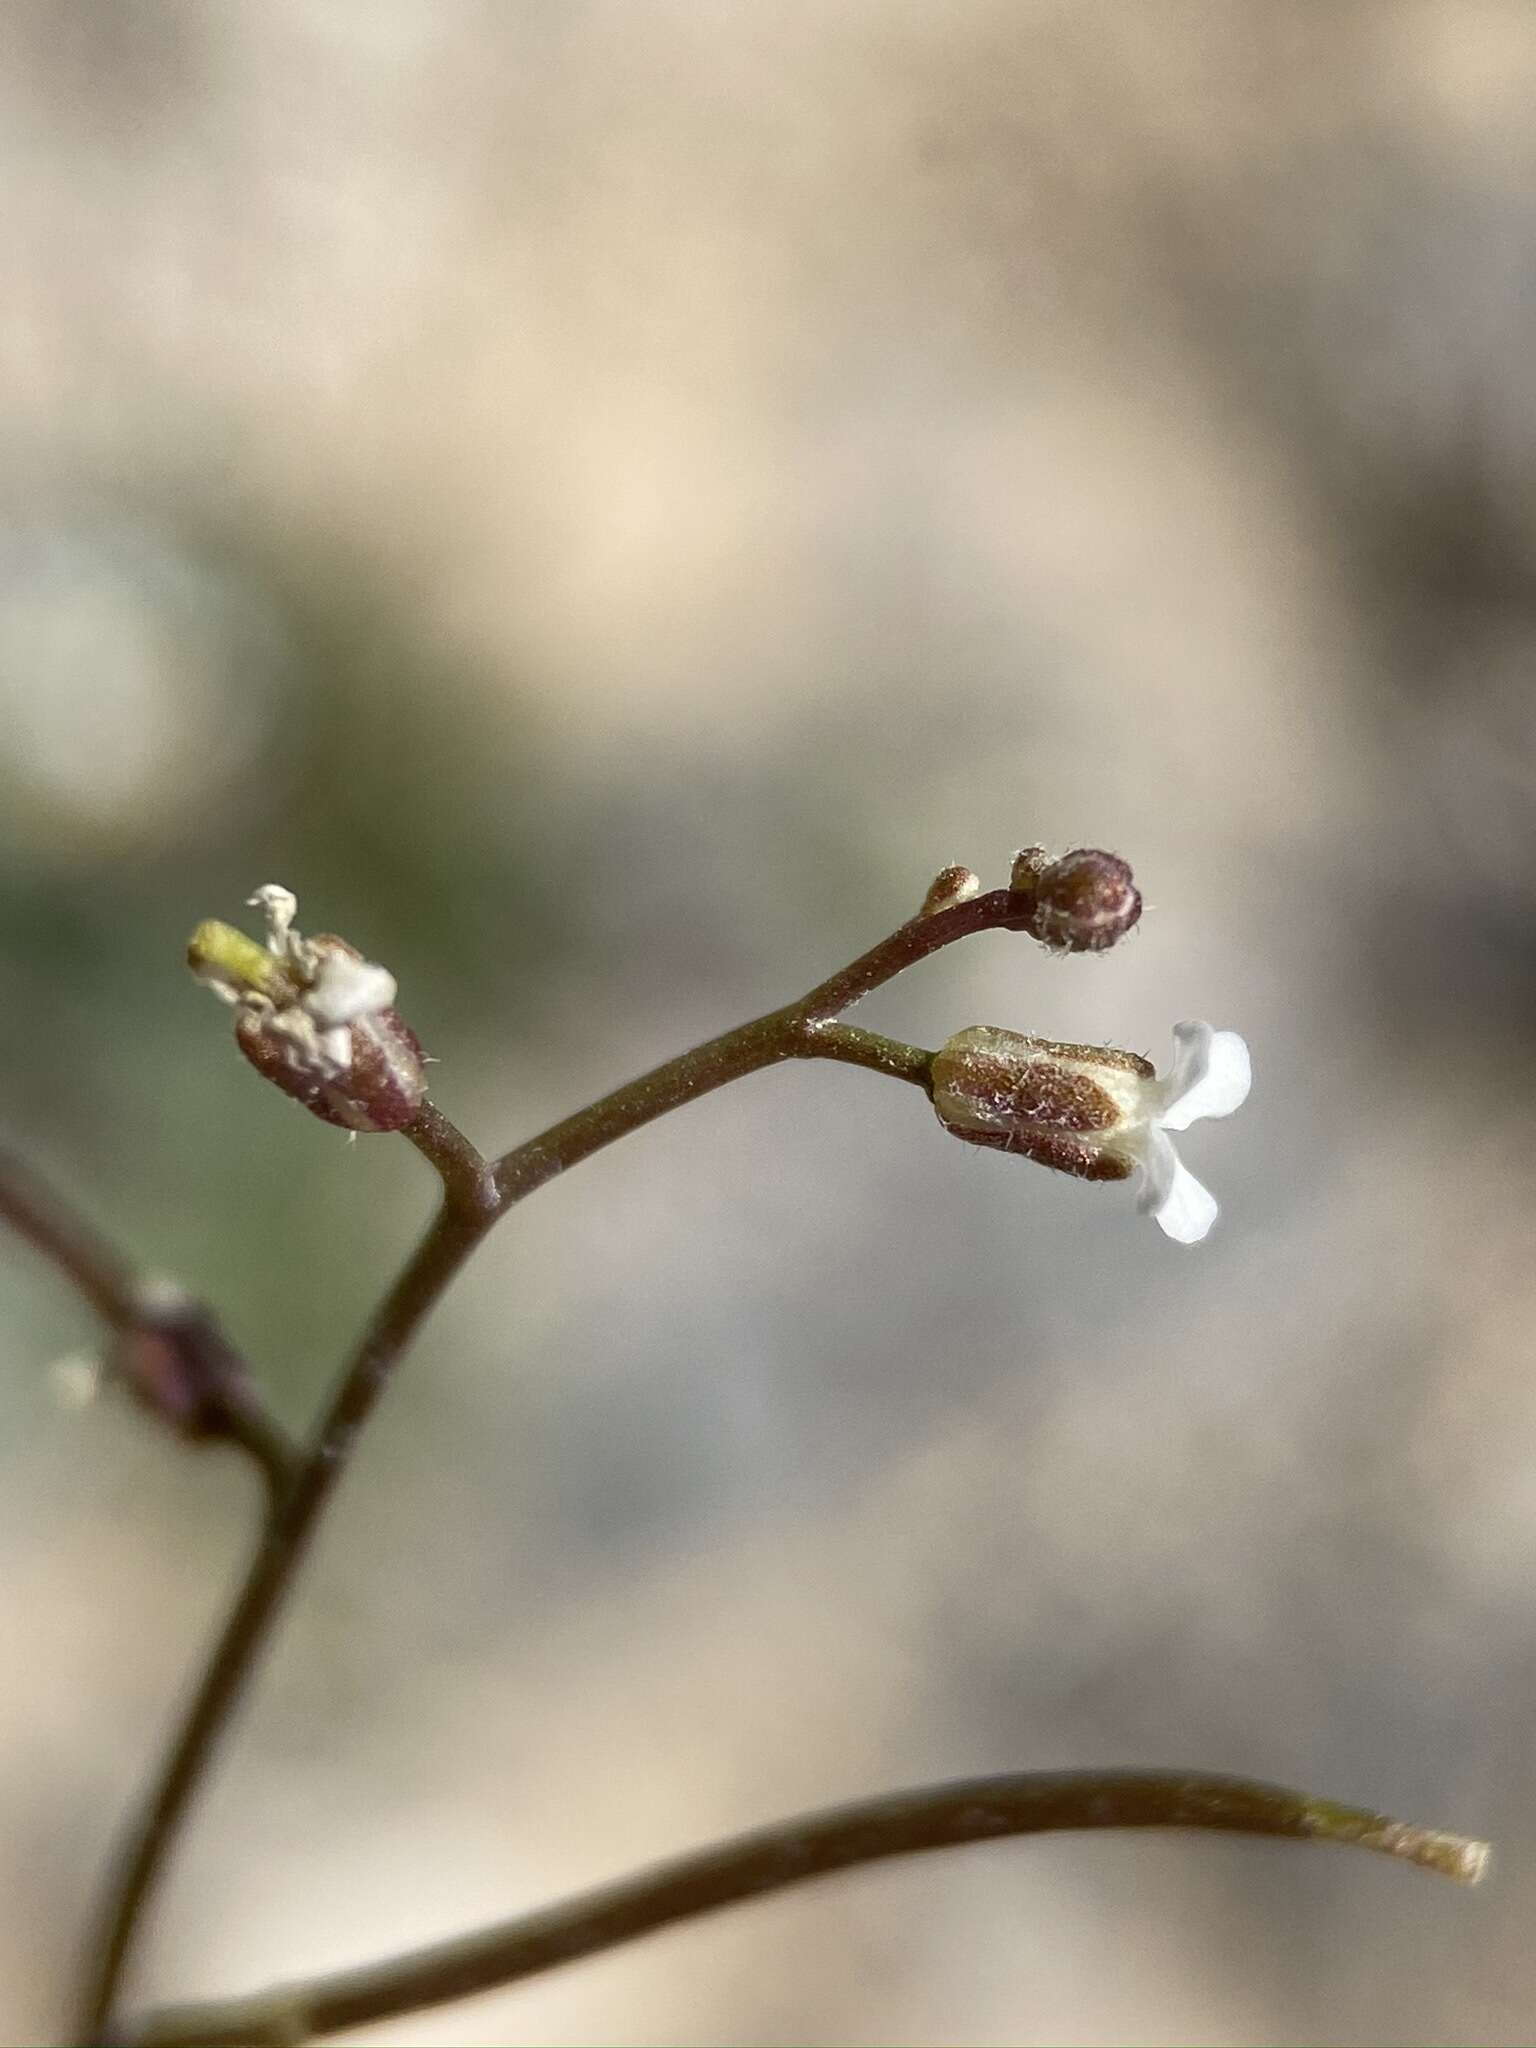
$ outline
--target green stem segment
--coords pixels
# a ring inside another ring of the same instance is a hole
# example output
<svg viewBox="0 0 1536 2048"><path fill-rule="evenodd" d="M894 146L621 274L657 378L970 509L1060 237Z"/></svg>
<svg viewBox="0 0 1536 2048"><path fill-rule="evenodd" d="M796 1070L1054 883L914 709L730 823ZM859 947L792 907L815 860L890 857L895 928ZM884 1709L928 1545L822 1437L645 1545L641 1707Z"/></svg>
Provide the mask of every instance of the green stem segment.
<svg viewBox="0 0 1536 2048"><path fill-rule="evenodd" d="M1053 1830L1149 1828L1215 1830L1354 1845L1406 1860L1466 1883L1475 1882L1485 1866L1486 1845L1402 1824L1370 1811L1311 1799L1303 1793L1240 1778L1176 1772L1079 1771L987 1777L899 1792L788 1820L687 1855L537 1912L375 1964L229 2001L170 2009L150 2016L116 2038L127 2048L270 2048L357 2028L481 1993L628 1942L659 1928L818 1877L891 1857Z"/></svg>

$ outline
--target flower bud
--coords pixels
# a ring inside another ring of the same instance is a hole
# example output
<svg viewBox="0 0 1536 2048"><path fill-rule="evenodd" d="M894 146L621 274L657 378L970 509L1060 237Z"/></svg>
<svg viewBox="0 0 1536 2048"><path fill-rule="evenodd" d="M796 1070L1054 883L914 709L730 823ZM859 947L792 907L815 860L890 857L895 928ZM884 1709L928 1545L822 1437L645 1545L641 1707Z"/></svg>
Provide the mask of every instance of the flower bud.
<svg viewBox="0 0 1536 2048"><path fill-rule="evenodd" d="M1020 849L1015 855L1009 886L1014 893L1033 895L1040 877L1051 866L1050 857L1043 847L1037 845Z"/></svg>
<svg viewBox="0 0 1536 2048"><path fill-rule="evenodd" d="M259 1072L321 1119L354 1132L395 1131L412 1122L425 1096L424 1061L419 1041L393 1008L396 983L386 969L367 961L345 940L329 935L306 941L293 927L296 899L279 885L267 885L250 900L264 910L269 928L265 950L241 932L212 920L197 927L187 954L194 975L237 1009L235 1036L242 1053Z"/></svg>
<svg viewBox="0 0 1536 2048"><path fill-rule="evenodd" d="M941 870L928 889L919 912L919 916L926 917L973 899L982 892L980 878L972 871L962 865L952 865Z"/></svg>
<svg viewBox="0 0 1536 2048"><path fill-rule="evenodd" d="M136 1399L185 1438L199 1440L228 1435L230 1415L250 1398L246 1366L206 1309L178 1291L167 1290L157 1299L146 1298L142 1321L115 1337L108 1367Z"/></svg>
<svg viewBox="0 0 1536 2048"><path fill-rule="evenodd" d="M1074 952L1095 952L1108 949L1136 925L1142 912L1142 898L1135 887L1130 866L1122 858L1101 850L1083 848L1070 851L1037 873L1030 888L1035 903L1030 930L1040 942L1055 949ZM1016 863L1014 889L1020 890L1019 869Z"/></svg>

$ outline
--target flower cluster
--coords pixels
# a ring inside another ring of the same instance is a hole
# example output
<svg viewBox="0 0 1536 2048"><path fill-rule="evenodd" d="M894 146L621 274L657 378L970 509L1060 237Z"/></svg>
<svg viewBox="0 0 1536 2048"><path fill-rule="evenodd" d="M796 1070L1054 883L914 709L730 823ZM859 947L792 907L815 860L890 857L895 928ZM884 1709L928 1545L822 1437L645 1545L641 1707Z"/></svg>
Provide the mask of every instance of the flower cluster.
<svg viewBox="0 0 1536 2048"><path fill-rule="evenodd" d="M1049 1041L990 1026L961 1031L934 1054L884 1041L884 1054L871 1058L871 1035L857 1033L859 1060L924 1084L946 1129L967 1142L1006 1151L1083 1179L1141 1181L1141 1206L1178 1243L1201 1242L1218 1214L1214 1197L1182 1164L1170 1137L1200 1118L1228 1115L1246 1099L1250 1084L1249 1054L1242 1037L1199 1022L1176 1026L1173 1068L1161 1077L1144 1058L1119 1050ZM397 984L389 972L334 935L305 939L295 927L296 900L288 889L269 883L250 899L266 916L265 945L216 920L198 926L187 951L193 973L236 1010L236 1043L259 1071L318 1117L354 1132L396 1132L413 1125L425 1099L424 1058L418 1041L393 1008ZM1128 863L1103 849L1079 847L1055 857L1034 845L1017 853L1007 886L983 895L979 877L964 865L949 865L933 880L916 918L780 1017L803 1049L809 1013L829 1046L828 1018L929 952L973 930L1025 931L1054 952L1104 953L1137 926L1143 904ZM779 1017L752 1026L754 1052L785 1056L761 1031ZM837 999L829 1011L813 1008L829 995Z"/></svg>
<svg viewBox="0 0 1536 2048"><path fill-rule="evenodd" d="M308 941L295 929L296 898L282 886L268 883L248 901L263 911L268 927L265 948L234 928L212 919L199 925L188 945L188 963L197 979L236 1009L235 1039L248 1060L267 1078L322 1119L357 1133L400 1130L414 1119L426 1093L421 1045L393 1008L395 977L341 939L327 934Z"/></svg>

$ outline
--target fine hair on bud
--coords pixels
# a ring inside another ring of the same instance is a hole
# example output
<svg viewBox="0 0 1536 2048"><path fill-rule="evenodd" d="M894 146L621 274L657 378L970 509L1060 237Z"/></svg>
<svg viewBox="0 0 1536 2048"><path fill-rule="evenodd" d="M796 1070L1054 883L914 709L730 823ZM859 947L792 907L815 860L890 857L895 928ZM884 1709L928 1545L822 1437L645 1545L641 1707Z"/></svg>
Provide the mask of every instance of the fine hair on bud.
<svg viewBox="0 0 1536 2048"><path fill-rule="evenodd" d="M1043 846L1032 845L1021 849L1015 854L1010 879L1010 890L1017 895L1033 895L1041 877L1051 866L1050 857Z"/></svg>
<svg viewBox="0 0 1536 2048"><path fill-rule="evenodd" d="M1033 883L1033 908L1030 929L1039 941L1052 949L1069 952L1101 952L1111 947L1136 926L1142 911L1142 899L1127 861L1102 849L1080 848L1069 851L1040 871Z"/></svg>

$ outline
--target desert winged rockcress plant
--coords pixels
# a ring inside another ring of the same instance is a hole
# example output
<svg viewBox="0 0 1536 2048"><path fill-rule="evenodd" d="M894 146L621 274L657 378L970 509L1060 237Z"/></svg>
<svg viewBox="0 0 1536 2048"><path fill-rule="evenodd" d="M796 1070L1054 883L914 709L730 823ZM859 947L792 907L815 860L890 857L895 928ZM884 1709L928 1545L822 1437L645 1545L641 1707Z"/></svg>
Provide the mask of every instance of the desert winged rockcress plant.
<svg viewBox="0 0 1536 2048"><path fill-rule="evenodd" d="M302 2041L501 1985L751 1895L881 1857L1044 1829L1144 1826L1222 1829L1360 1844L1468 1882L1482 1874L1485 1845L1259 1782L1189 1771L1018 1773L896 1793L780 1823L454 1942L216 2004L120 2018L118 1987L138 1930L192 1799L264 1649L361 1430L421 1324L478 1243L518 1201L604 1145L742 1075L788 1060L826 1057L920 1087L952 1134L1091 1180L1141 1179L1141 1201L1172 1239L1194 1244L1208 1233L1216 1203L1179 1161L1167 1133L1238 1108L1248 1089L1247 1050L1235 1033L1178 1025L1173 1068L1164 1080L1138 1055L971 1026L934 1053L842 1021L860 998L943 946L982 930L1011 930L1059 952L1105 951L1137 923L1142 904L1125 861L1083 848L1053 860L1036 847L1017 856L1008 886L985 893L968 868L945 868L911 920L802 998L673 1059L497 1158L487 1159L427 1097L422 1048L394 1008L395 978L340 938L300 936L293 895L272 883L251 899L266 915L265 943L213 920L198 926L188 950L192 971L234 1009L236 1043L257 1071L315 1114L354 1133L400 1133L438 1172L443 1198L434 1220L371 1318L307 1444L298 1448L266 1411L254 1377L206 1309L167 1283L144 1281L19 1163L0 1152L0 1214L56 1263L114 1331L114 1370L146 1408L189 1441L229 1441L248 1453L267 1483L268 1511L248 1573L112 1873L90 1950L80 2038L181 2048Z"/></svg>

